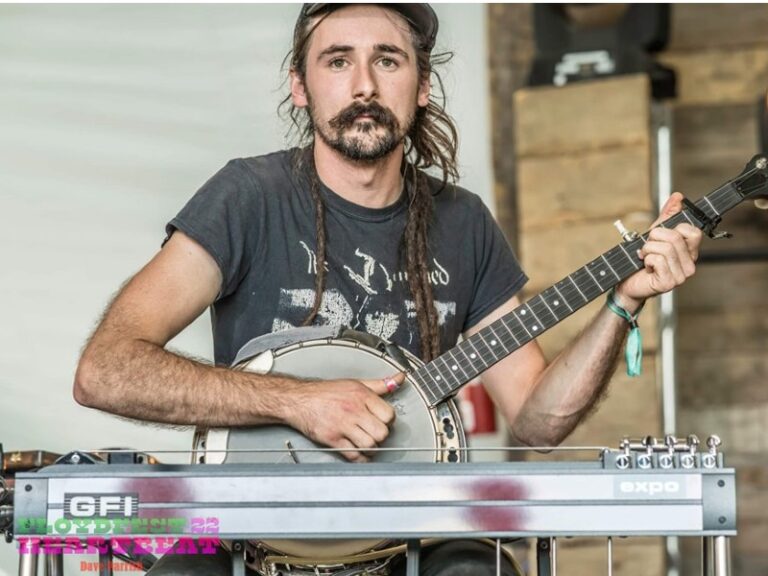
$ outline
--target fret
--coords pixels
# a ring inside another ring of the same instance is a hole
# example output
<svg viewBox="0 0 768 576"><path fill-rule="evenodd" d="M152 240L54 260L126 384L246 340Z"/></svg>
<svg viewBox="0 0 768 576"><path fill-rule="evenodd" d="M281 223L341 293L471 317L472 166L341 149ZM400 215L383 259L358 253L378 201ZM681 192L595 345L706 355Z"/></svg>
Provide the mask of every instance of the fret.
<svg viewBox="0 0 768 576"><path fill-rule="evenodd" d="M712 209L716 216L720 216L720 214L706 195L705 197L704 195L703 199Z"/></svg>
<svg viewBox="0 0 768 576"><path fill-rule="evenodd" d="M448 353L451 357L453 361L451 368L455 374L460 369L466 380L470 379L467 374L462 365L461 361L457 359L454 353L458 348L454 348L448 351Z"/></svg>
<svg viewBox="0 0 768 576"><path fill-rule="evenodd" d="M688 222L690 224L694 226L696 226L687 213L687 210L683 210L681 213L685 218Z"/></svg>
<svg viewBox="0 0 768 576"><path fill-rule="evenodd" d="M615 283L606 270L604 265L601 263L600 259L595 259L584 267L599 287L601 292L605 291L614 285ZM591 266L594 270L589 270Z"/></svg>
<svg viewBox="0 0 768 576"><path fill-rule="evenodd" d="M448 383L447 375L450 375L456 382L459 386L463 384L456 374L452 371L445 358L445 355L441 355L434 361L437 368L437 362L440 361L443 363L444 369L440 369L440 373L445 381L448 386L449 384L449 390L455 389L455 385Z"/></svg>
<svg viewBox="0 0 768 576"><path fill-rule="evenodd" d="M458 382L458 380L448 367L444 356L440 356L433 362L436 373L435 379L441 388L445 388L447 393L450 394L455 387L454 383L451 381L450 376L451 377ZM438 361L442 362L442 366L438 365Z"/></svg>
<svg viewBox="0 0 768 576"><path fill-rule="evenodd" d="M523 327L523 328L530 338L532 340L541 333L544 328L544 323L539 318L531 307L529 302L527 302L518 308L519 312L517 319Z"/></svg>
<svg viewBox="0 0 768 576"><path fill-rule="evenodd" d="M598 296L602 292L602 288L586 267L582 267L571 275L573 279L580 284L580 288L585 297L587 302Z"/></svg>
<svg viewBox="0 0 768 576"><path fill-rule="evenodd" d="M612 268L618 278L623 279L638 269L635 262L630 258L628 258L628 254L621 249L623 248L619 245L614 247L604 254L604 256L607 262ZM627 265L627 259L629 259L629 268Z"/></svg>
<svg viewBox="0 0 768 576"><path fill-rule="evenodd" d="M555 323L557 323L560 319L560 317L558 317L550 306L547 302L545 295L544 297L545 290L540 296L541 301L542 301L549 311L551 315L555 318Z"/></svg>
<svg viewBox="0 0 768 576"><path fill-rule="evenodd" d="M468 365L471 369L471 373L467 372L468 379L472 379L489 367L488 360L478 353L472 342L466 339L457 345L456 349L461 352L467 360Z"/></svg>
<svg viewBox="0 0 768 576"><path fill-rule="evenodd" d="M679 213L672 216L666 220L656 226L668 229L673 229L676 225L680 223L682 219L680 213Z"/></svg>
<svg viewBox="0 0 768 576"><path fill-rule="evenodd" d="M478 345L482 343L484 347L485 345L486 353L482 355L484 359L486 355L493 359L494 353L489 346L485 340L483 333L486 330L484 329L478 332L469 339L472 340L477 339Z"/></svg>
<svg viewBox="0 0 768 576"><path fill-rule="evenodd" d="M591 271L590 271L588 266L583 267L583 268L601 291L602 291L602 287L600 283Z"/></svg>
<svg viewBox="0 0 768 576"><path fill-rule="evenodd" d="M543 329L545 329L557 323L559 319L553 312L546 301L543 293L530 299L527 303L529 307L534 309L531 310L534 315L534 317L538 319ZM545 318L545 314L552 318L551 319ZM538 306L538 311L534 308Z"/></svg>
<svg viewBox="0 0 768 576"><path fill-rule="evenodd" d="M512 330L505 321L502 321L501 324L512 337L517 345L520 346L521 344L520 342Z"/></svg>
<svg viewBox="0 0 768 576"><path fill-rule="evenodd" d="M687 218L684 211L674 215L670 218L664 222L666 227L672 229L676 227L679 224L683 222L683 220Z"/></svg>
<svg viewBox="0 0 768 576"><path fill-rule="evenodd" d="M444 380L439 370L434 361L426 365L425 368L429 377L431 382L433 382L438 392L442 395L446 394L451 392L451 387L446 381L445 386L444 390L442 385ZM425 375L425 380L427 379Z"/></svg>
<svg viewBox="0 0 768 576"><path fill-rule="evenodd" d="M578 292L583 298L585 302L589 302L589 300L586 296L581 290L578 285L573 278L572 275L568 275L567 278L568 280L569 278Z"/></svg>
<svg viewBox="0 0 768 576"><path fill-rule="evenodd" d="M424 390L430 394L429 402L434 403L440 400L443 395L443 392L433 378L429 377L429 371L431 363L416 370L412 375Z"/></svg>
<svg viewBox="0 0 768 576"><path fill-rule="evenodd" d="M496 346L499 346L508 353L505 349L503 342L498 336L493 327L493 323L487 327L493 335L493 337L490 342L491 346L495 356L498 355Z"/></svg>
<svg viewBox="0 0 768 576"><path fill-rule="evenodd" d="M451 393L452 387L451 383L447 381L442 370L438 365L438 361L442 358L438 357L431 362L427 367L431 377L441 394L447 395Z"/></svg>
<svg viewBox="0 0 768 576"><path fill-rule="evenodd" d="M518 315L515 314L515 311L512 312L513 316L524 329L530 338L533 339L533 337L531 333L525 325Z"/></svg>
<svg viewBox="0 0 768 576"><path fill-rule="evenodd" d="M606 255L601 255L601 257L611 272L613 273L617 280L621 281L622 279L618 274L616 271L610 264L605 256Z"/></svg>
<svg viewBox="0 0 768 576"><path fill-rule="evenodd" d="M413 373L413 375L419 374L421 382L420 387L422 389L427 393L428 397L428 403L433 404L439 401L442 396L442 391L435 385L434 381L427 381L418 371Z"/></svg>
<svg viewBox="0 0 768 576"><path fill-rule="evenodd" d="M750 193L746 190L742 192L736 187L735 183L729 183L728 185L723 187L717 192L718 199L714 193L710 195L712 200L716 202L718 207L720 208L719 212L722 213L729 210L740 203L744 198L744 194Z"/></svg>
<svg viewBox="0 0 768 576"><path fill-rule="evenodd" d="M618 246L619 246L624 254L635 270L639 270L640 269L640 265L638 263L636 259L632 258L632 257L627 251L623 244L619 244Z"/></svg>
<svg viewBox="0 0 768 576"><path fill-rule="evenodd" d="M524 336L515 334L514 327L510 325L508 321L511 317L511 311L509 314L493 322L489 327L498 338L504 346L513 349L520 345L521 340L525 340ZM499 330L499 326L503 327L506 330L503 332ZM507 332L514 342L514 344L507 337Z"/></svg>
<svg viewBox="0 0 768 576"><path fill-rule="evenodd" d="M411 375L412 378L417 381L417 383L421 386L427 386L427 382L421 372L427 367L425 366L413 372Z"/></svg>
<svg viewBox="0 0 768 576"><path fill-rule="evenodd" d="M487 363L478 349L477 349L472 341L472 338L468 338L462 343L467 343L474 351L474 352L470 354L470 359L475 359L472 357L477 357L481 359L486 365L487 367Z"/></svg>
<svg viewBox="0 0 768 576"><path fill-rule="evenodd" d="M572 313L574 311L573 309L557 287L556 283L555 285L553 285L554 290L556 291L559 297L559 299L563 301ZM553 301L554 306L558 306L558 300Z"/></svg>
<svg viewBox="0 0 768 576"><path fill-rule="evenodd" d="M545 325L536 314L531 306L531 302L529 301L525 304L531 313L538 324L539 325L533 324L530 329L535 333L542 331L545 327ZM521 311L521 315L522 314L525 310Z"/></svg>

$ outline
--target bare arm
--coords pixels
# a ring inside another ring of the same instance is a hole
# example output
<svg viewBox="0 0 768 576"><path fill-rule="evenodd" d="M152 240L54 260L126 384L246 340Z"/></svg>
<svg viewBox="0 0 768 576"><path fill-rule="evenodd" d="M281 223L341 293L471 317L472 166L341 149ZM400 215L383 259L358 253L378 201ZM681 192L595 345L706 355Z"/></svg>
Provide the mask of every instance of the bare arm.
<svg viewBox="0 0 768 576"><path fill-rule="evenodd" d="M535 341L526 345L482 374L482 381L509 423L512 434L518 442L529 445L552 446L559 444L594 407L602 395L615 369L622 342L627 332L627 322L604 307L581 334L547 366L540 348ZM702 233L689 225L680 225L674 230L654 228L642 252L646 266L617 287L617 298L622 306L633 314L647 297L668 291L681 284L694 273ZM520 304L518 298L513 298L470 330L469 336ZM674 195L657 222L668 218L681 209L680 195Z"/></svg>
<svg viewBox="0 0 768 576"><path fill-rule="evenodd" d="M571 342L551 364L547 365L539 346L535 341L526 345L484 373L481 380L509 424L511 434L517 443L534 446L552 446L560 444L595 406L601 397L615 369L627 325L625 321L606 309L602 309L578 337ZM488 323L502 314L512 310L521 302L514 297L487 319ZM469 332L473 333L487 324L485 320Z"/></svg>
<svg viewBox="0 0 768 576"><path fill-rule="evenodd" d="M215 261L201 246L180 232L176 232L157 255L126 285L110 306L83 353L75 376L74 397L80 404L135 419L172 424L214 426L234 426L285 423L326 445L342 448L368 448L385 439L394 414L392 407L378 396L387 392L382 381L361 382L350 380L319 383L238 371L207 365L164 350L166 343L197 317L214 301L221 285L221 274ZM360 453L350 449L346 454L350 459L361 459ZM338 418L326 418L328 413L344 415Z"/></svg>

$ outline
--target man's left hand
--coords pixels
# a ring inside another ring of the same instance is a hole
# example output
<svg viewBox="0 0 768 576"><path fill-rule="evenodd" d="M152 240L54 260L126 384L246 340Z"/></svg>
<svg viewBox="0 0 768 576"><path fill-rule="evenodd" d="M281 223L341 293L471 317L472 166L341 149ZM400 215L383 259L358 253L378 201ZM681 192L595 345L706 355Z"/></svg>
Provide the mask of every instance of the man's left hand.
<svg viewBox="0 0 768 576"><path fill-rule="evenodd" d="M702 231L688 223L682 223L671 229L657 227L661 223L683 210L683 195L676 191L665 204L658 218L653 224L646 243L639 251L639 255L646 266L617 286L616 295L619 304L632 313L648 298L669 291L685 282L695 271L695 263L698 257L699 249L703 236Z"/></svg>

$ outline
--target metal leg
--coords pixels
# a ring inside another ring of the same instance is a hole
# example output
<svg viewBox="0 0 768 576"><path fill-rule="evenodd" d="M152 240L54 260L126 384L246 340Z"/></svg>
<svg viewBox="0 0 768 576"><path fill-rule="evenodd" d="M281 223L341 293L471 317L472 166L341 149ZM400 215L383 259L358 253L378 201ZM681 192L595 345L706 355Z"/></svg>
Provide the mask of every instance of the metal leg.
<svg viewBox="0 0 768 576"><path fill-rule="evenodd" d="M46 554L45 559L44 572L45 576L63 576L63 556L60 554Z"/></svg>
<svg viewBox="0 0 768 576"><path fill-rule="evenodd" d="M38 560L39 554L27 553L19 554L19 570L18 572L19 576L36 576L37 572Z"/></svg>
<svg viewBox="0 0 768 576"><path fill-rule="evenodd" d="M501 576L501 544L500 539L496 539L496 576Z"/></svg>
<svg viewBox="0 0 768 576"><path fill-rule="evenodd" d="M245 576L245 554L243 541L232 541L232 576Z"/></svg>
<svg viewBox="0 0 768 576"><path fill-rule="evenodd" d="M113 576L113 565L114 557L112 553L111 542L107 542L109 547L106 552L99 552L99 576Z"/></svg>
<svg viewBox="0 0 768 576"><path fill-rule="evenodd" d="M556 576L557 572L557 539L553 537L551 540L551 572L552 576Z"/></svg>
<svg viewBox="0 0 768 576"><path fill-rule="evenodd" d="M406 558L406 576L419 576L420 546L420 539L411 539L407 541Z"/></svg>
<svg viewBox="0 0 768 576"><path fill-rule="evenodd" d="M714 576L729 576L731 572L730 559L730 540L725 536L714 536L713 554Z"/></svg>
<svg viewBox="0 0 768 576"><path fill-rule="evenodd" d="M553 576L554 574L552 566L552 547L554 539L550 538L537 538L537 576Z"/></svg>
<svg viewBox="0 0 768 576"><path fill-rule="evenodd" d="M608 537L607 540L607 576L612 576L612 566L613 562L612 555L612 537Z"/></svg>
<svg viewBox="0 0 768 576"><path fill-rule="evenodd" d="M666 548L667 570L667 576L680 576L681 565L682 565L680 549L680 539L676 536L671 536L666 538Z"/></svg>
<svg viewBox="0 0 768 576"><path fill-rule="evenodd" d="M713 576L714 572L713 567L714 545L714 537L708 536L702 538L702 551L701 572L702 576Z"/></svg>

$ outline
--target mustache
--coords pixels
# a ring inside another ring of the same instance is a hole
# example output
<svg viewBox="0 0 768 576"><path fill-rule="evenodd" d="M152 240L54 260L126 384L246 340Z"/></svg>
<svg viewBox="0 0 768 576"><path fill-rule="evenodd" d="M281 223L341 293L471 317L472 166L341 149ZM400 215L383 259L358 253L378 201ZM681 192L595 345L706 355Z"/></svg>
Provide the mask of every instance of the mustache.
<svg viewBox="0 0 768 576"><path fill-rule="evenodd" d="M329 121L329 126L334 129L338 130L351 127L359 116L364 115L369 116L372 120L393 130L396 130L398 123L397 119L392 111L376 102L365 104L359 102L355 102L340 112Z"/></svg>

